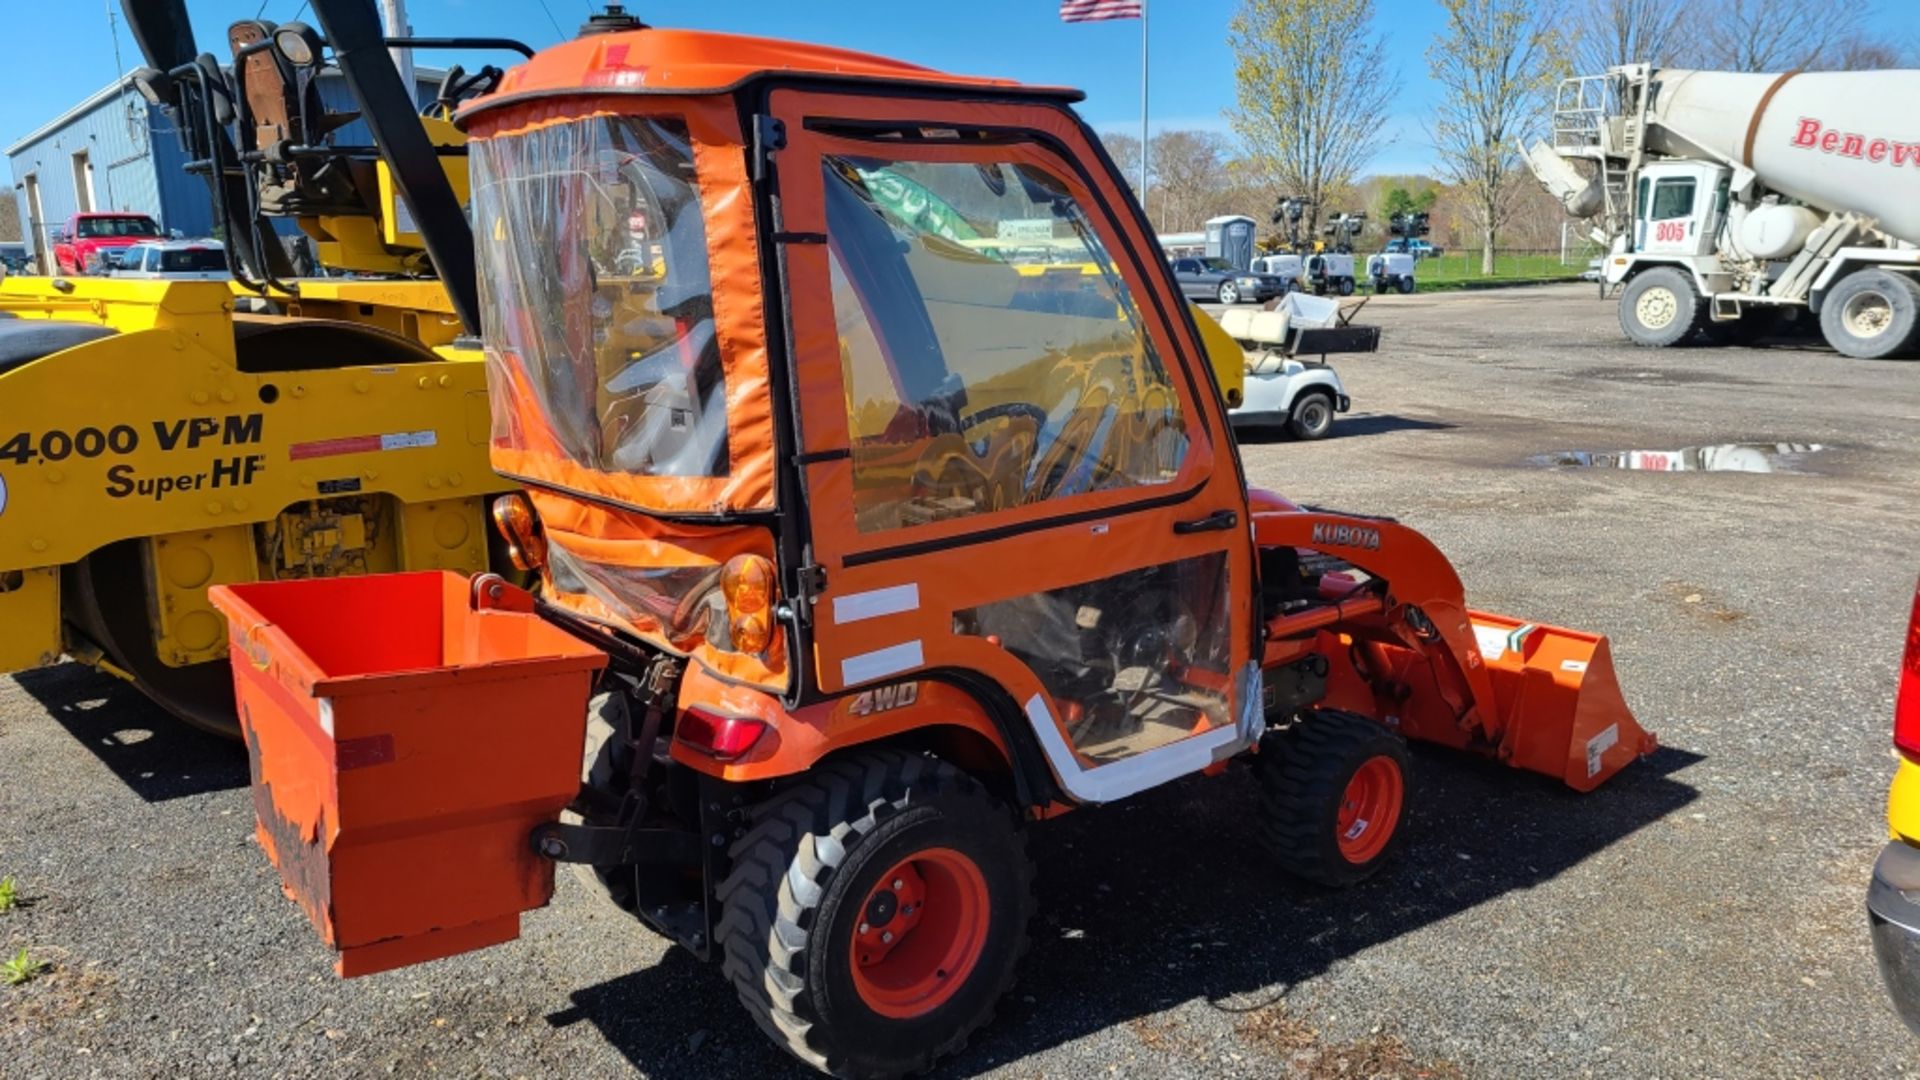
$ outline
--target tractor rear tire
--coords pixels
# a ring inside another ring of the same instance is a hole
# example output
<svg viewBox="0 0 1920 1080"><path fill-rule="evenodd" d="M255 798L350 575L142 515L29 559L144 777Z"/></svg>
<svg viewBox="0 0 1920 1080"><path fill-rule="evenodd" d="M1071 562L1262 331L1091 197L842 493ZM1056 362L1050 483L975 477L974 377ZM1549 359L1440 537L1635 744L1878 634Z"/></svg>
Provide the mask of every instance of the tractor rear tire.
<svg viewBox="0 0 1920 1080"><path fill-rule="evenodd" d="M990 1020L996 1003L1013 983L1017 962L1027 948L1033 871L1014 815L974 780L935 757L877 750L821 765L756 810L754 826L732 847L733 869L716 892L722 908L716 935L726 972L746 1009L772 1040L814 1068L842 1077L889 1077L921 1072L963 1047L970 1035Z"/></svg>
<svg viewBox="0 0 1920 1080"><path fill-rule="evenodd" d="M1683 271L1672 267L1660 266L1641 272L1627 284L1619 302L1619 320L1625 334L1637 345L1644 347L1667 347L1679 344L1699 329L1704 315L1704 305L1691 277Z"/></svg>
<svg viewBox="0 0 1920 1080"><path fill-rule="evenodd" d="M609 797L609 802L625 797L631 786L633 749L629 741L629 712L626 695L616 692L598 694L590 701L583 759L583 783ZM640 916L637 898L636 866L605 867L573 862L570 870L584 886L652 930L658 930ZM570 824L613 825L615 821L568 810L561 813L562 821Z"/></svg>
<svg viewBox="0 0 1920 1080"><path fill-rule="evenodd" d="M1857 359L1885 359L1905 353L1920 343L1920 283L1905 275L1878 268L1850 273L1829 291L1821 302L1820 323L1825 340L1841 354Z"/></svg>
<svg viewBox="0 0 1920 1080"><path fill-rule="evenodd" d="M1287 872L1328 887L1346 887L1373 875L1394 855L1403 833L1410 772L1405 739L1367 717L1322 708L1265 737L1255 761L1261 792L1261 830L1264 844Z"/></svg>

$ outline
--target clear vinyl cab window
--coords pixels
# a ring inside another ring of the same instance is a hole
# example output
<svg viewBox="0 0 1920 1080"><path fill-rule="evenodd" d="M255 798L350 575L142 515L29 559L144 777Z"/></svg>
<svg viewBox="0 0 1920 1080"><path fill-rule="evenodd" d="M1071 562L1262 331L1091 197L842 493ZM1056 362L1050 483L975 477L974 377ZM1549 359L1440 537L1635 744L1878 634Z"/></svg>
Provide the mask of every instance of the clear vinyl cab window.
<svg viewBox="0 0 1920 1080"><path fill-rule="evenodd" d="M473 218L496 447L554 453L591 472L648 477L725 477L729 472L725 377L715 327L705 228L687 125L675 116L601 116L555 122L474 142L470 150Z"/></svg>
<svg viewBox="0 0 1920 1080"><path fill-rule="evenodd" d="M840 343L852 459L854 516L861 533L897 529L1081 495L1171 482L1186 456L1190 439L1177 395L1125 281L1066 182L1039 166L1018 162L933 162L829 155L823 163L833 305Z"/></svg>

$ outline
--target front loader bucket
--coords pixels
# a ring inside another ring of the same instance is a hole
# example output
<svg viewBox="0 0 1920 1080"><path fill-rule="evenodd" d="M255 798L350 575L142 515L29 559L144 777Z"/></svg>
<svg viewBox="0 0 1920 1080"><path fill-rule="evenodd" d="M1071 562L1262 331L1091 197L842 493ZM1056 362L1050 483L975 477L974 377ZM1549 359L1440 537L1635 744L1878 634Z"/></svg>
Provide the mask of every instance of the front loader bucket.
<svg viewBox="0 0 1920 1080"><path fill-rule="evenodd" d="M1606 637L1479 612L1469 612L1479 649L1491 677L1496 700L1492 719L1497 719L1498 753L1509 765L1556 777L1577 791L1588 792L1658 745L1655 737L1636 722L1624 699L1615 673Z"/></svg>
<svg viewBox="0 0 1920 1080"><path fill-rule="evenodd" d="M502 600L473 601L473 586L459 573L428 572L222 586L210 590L210 600L227 616L240 715L250 757L259 842L281 874L282 885L338 954L336 969L343 977L368 974L500 943L518 937L520 913L547 904L553 889L553 863L531 850L530 831L557 816L577 794L588 696L606 656L536 617L526 595L494 581Z"/></svg>

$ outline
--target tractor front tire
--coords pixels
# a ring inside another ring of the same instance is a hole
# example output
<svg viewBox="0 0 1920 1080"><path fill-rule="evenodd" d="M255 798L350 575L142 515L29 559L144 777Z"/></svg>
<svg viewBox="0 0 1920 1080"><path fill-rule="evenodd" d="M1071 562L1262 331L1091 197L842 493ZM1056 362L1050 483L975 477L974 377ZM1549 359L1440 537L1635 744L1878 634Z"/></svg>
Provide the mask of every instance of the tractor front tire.
<svg viewBox="0 0 1920 1080"><path fill-rule="evenodd" d="M1374 874L1393 856L1402 836L1411 769L1404 739L1365 716L1322 708L1265 737L1255 761L1260 790L1262 840L1287 872L1329 888L1352 885Z"/></svg>
<svg viewBox="0 0 1920 1080"><path fill-rule="evenodd" d="M722 910L716 938L739 999L769 1037L807 1064L840 1077L890 1077L926 1071L989 1021L1027 947L1033 871L1013 814L971 778L934 757L879 750L822 765L757 809L753 826L732 848L733 869L717 891Z"/></svg>
<svg viewBox="0 0 1920 1080"><path fill-rule="evenodd" d="M1675 267L1659 266L1642 272L1628 283L1619 301L1619 320L1624 332L1637 345L1645 347L1669 347L1684 341L1702 324L1704 305L1690 275Z"/></svg>

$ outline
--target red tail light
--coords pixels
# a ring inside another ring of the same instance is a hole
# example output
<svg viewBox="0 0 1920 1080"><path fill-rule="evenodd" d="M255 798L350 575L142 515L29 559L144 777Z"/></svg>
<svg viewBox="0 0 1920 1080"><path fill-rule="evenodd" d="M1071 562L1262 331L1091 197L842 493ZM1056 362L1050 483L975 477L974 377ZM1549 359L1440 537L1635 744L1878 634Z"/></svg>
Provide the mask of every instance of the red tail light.
<svg viewBox="0 0 1920 1080"><path fill-rule="evenodd" d="M752 749L765 732L765 722L754 718L722 716L695 709L682 711L676 730L676 738L692 747L715 758L726 761L738 759Z"/></svg>
<svg viewBox="0 0 1920 1080"><path fill-rule="evenodd" d="M1895 711L1894 739L1897 747L1905 754L1920 760L1920 589L1917 588L1897 684Z"/></svg>

